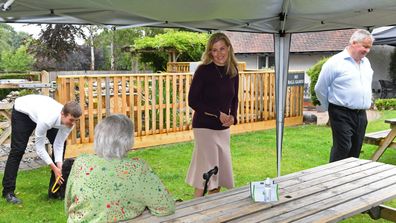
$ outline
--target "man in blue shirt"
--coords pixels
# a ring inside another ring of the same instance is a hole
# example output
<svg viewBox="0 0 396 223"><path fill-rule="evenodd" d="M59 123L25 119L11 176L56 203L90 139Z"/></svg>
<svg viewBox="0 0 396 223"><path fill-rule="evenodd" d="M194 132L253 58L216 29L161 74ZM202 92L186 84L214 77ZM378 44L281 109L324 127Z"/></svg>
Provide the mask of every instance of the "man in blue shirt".
<svg viewBox="0 0 396 223"><path fill-rule="evenodd" d="M373 73L369 60L366 57L372 46L374 38L368 31L360 29L353 33L349 41L349 45L341 52L330 58L323 66L319 76L317 84L315 86L315 91L322 107L328 111L333 138L333 144L330 156L330 162L336 161L350 157L354 157L358 158L361 150L367 124L367 118L365 110L370 108L371 104L371 85Z"/></svg>

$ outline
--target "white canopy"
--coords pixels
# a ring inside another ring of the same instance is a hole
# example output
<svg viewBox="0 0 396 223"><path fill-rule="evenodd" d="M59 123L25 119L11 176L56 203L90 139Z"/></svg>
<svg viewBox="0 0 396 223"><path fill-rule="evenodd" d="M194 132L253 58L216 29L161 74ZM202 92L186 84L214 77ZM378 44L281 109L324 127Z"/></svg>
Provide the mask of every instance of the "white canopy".
<svg viewBox="0 0 396 223"><path fill-rule="evenodd" d="M238 31L275 33L283 32L290 33L329 30L351 28L367 28L388 25L396 23L396 2L392 0L285 0L163 0L0 0L0 2L11 3L9 10L0 12L0 22L9 23L15 22L22 23L63 23L86 24L98 24L122 26L137 25L144 25L170 27L189 27L193 29L229 30Z"/></svg>
<svg viewBox="0 0 396 223"><path fill-rule="evenodd" d="M288 68L290 41L292 33L354 28L370 29L376 27L396 24L396 0L390 0L52 0L0 0L5 3L3 7L5 11L0 11L0 22L7 23L61 23L109 25L134 27L141 26L174 27L182 27L197 31L208 30L222 30L252 32L265 32L274 34L276 85L277 141L277 164L278 177L280 173L280 163L282 146L286 83L286 76Z"/></svg>

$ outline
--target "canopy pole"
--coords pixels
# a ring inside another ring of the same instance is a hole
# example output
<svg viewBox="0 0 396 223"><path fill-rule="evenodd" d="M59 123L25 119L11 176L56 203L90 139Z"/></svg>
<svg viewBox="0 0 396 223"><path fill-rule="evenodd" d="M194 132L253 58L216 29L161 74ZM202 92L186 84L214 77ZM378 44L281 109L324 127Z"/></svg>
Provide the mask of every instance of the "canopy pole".
<svg viewBox="0 0 396 223"><path fill-rule="evenodd" d="M291 33L281 33L279 34L274 34L274 41L275 63L275 85L276 119L276 137L277 159L277 176L279 177L281 174L282 142L283 142L284 115L285 113L285 105L287 93L286 94L287 79L289 63L289 57L291 37Z"/></svg>

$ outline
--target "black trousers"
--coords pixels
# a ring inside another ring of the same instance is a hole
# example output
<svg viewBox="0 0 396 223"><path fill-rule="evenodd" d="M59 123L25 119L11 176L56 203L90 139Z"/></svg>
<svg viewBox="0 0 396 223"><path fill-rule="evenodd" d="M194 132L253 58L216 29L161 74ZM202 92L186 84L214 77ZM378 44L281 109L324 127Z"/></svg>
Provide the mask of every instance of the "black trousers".
<svg viewBox="0 0 396 223"><path fill-rule="evenodd" d="M11 125L12 129L11 136L11 148L6 164L2 183L3 189L2 193L4 197L7 193L14 192L16 187L16 180L19 167L22 158L25 152L29 139L33 132L36 127L36 123L30 119L28 115L17 111L14 109L12 110ZM51 144L53 145L58 129L53 128L48 130L46 135ZM51 171L51 179L55 178L53 171ZM54 162L54 153L53 152L51 157ZM63 159L66 147L64 147L63 155L62 159Z"/></svg>
<svg viewBox="0 0 396 223"><path fill-rule="evenodd" d="M349 109L345 107L339 106L333 104L329 104L329 109L328 109L331 128L332 130L333 145L331 149L330 158L330 162L336 161L351 157L359 157L364 138L365 132L367 125L367 116L365 110L357 110Z"/></svg>

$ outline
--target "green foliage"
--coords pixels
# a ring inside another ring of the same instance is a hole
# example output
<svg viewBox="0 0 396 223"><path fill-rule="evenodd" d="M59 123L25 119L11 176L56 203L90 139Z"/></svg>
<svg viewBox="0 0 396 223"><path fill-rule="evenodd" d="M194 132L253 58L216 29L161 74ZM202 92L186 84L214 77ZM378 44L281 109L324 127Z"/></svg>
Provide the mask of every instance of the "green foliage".
<svg viewBox="0 0 396 223"><path fill-rule="evenodd" d="M323 58L320 60L315 64L307 71L307 75L310 77L311 81L310 86L311 100L313 105L320 105L320 103L317 97L314 89L318 79L320 73L323 65L329 58Z"/></svg>
<svg viewBox="0 0 396 223"><path fill-rule="evenodd" d="M137 60L138 55L134 55L132 56L130 52L126 52L122 50L123 47L133 45L136 40L142 38L146 36L153 36L159 33L163 33L165 31L163 29L155 28L131 28L129 29L114 30L108 29L104 29L101 33L94 37L94 47L101 50L103 53L104 60L104 64L100 65L98 69L106 70L110 70L111 63L110 65L111 58L110 47L112 40L114 41L114 45L115 67L116 70L131 70L131 65L133 60Z"/></svg>
<svg viewBox="0 0 396 223"><path fill-rule="evenodd" d="M3 67L9 68L10 60L12 60L9 56L10 54L14 54L19 50L18 54L22 57L23 51L22 53L23 49L18 49L22 46L28 46L32 38L27 33L21 32L15 32L12 26L11 26L7 24L0 24L0 70L5 68ZM14 64L18 63L18 61L12 61L13 65ZM13 59L18 59L14 57ZM3 64L6 63L8 64ZM18 70L20 69L15 69Z"/></svg>
<svg viewBox="0 0 396 223"><path fill-rule="evenodd" d="M0 24L0 53L5 50L11 50L13 49L12 45L12 40L15 33L15 32L11 26L7 24Z"/></svg>
<svg viewBox="0 0 396 223"><path fill-rule="evenodd" d="M177 50L177 54L176 61L199 61L204 50L208 39L210 35L203 33L198 33L183 31L179 31L171 30L163 34L159 34L153 37L146 37L135 41L135 43L133 47L136 51L141 52L141 62L151 63L155 71L165 70L166 64L168 60L168 54L165 50L172 49ZM146 52L151 51L153 52Z"/></svg>
<svg viewBox="0 0 396 223"><path fill-rule="evenodd" d="M25 71L32 70L33 63L35 62L34 56L28 53L27 51L27 47L23 45L22 45L15 51L4 51L0 53L1 61L0 68L5 71L8 72L21 72Z"/></svg>
<svg viewBox="0 0 396 223"><path fill-rule="evenodd" d="M39 59L38 61L53 60L60 62L66 60L68 55L79 48L76 42L76 38L85 36L81 27L68 24L47 24L45 29L43 29L38 40L34 41L31 47L31 49L36 55ZM46 68L42 64L41 67Z"/></svg>
<svg viewBox="0 0 396 223"><path fill-rule="evenodd" d="M396 83L396 47L391 54L390 57L389 72L390 77L394 83L395 81Z"/></svg>
<svg viewBox="0 0 396 223"><path fill-rule="evenodd" d="M25 79L31 81L39 81L40 79L40 75L37 71L37 73L6 73L0 74L0 79Z"/></svg>
<svg viewBox="0 0 396 223"><path fill-rule="evenodd" d="M376 106L378 110L396 110L396 98L393 98L389 99L379 99L375 100L375 106Z"/></svg>

